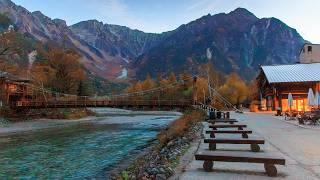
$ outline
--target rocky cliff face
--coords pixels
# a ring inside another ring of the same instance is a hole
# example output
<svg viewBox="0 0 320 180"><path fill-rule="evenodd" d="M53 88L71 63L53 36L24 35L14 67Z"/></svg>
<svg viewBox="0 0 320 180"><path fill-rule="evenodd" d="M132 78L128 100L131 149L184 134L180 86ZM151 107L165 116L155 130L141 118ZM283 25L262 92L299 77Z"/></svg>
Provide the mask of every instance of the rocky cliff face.
<svg viewBox="0 0 320 180"><path fill-rule="evenodd" d="M179 72L186 71L197 74L197 65L204 63L213 63L216 68L225 73L236 72L246 79L250 79L254 78L258 70L259 64L274 64L293 63L297 61L298 53L304 42L303 38L298 34L296 30L289 27L278 19L272 18L266 18L260 19L245 9L239 8L227 14L223 13L212 16L208 15L180 27L170 36L164 41L139 57L134 66L138 67L137 72L137 77L142 78L147 74L154 76L168 72L168 70ZM153 67L152 71L149 67Z"/></svg>
<svg viewBox="0 0 320 180"><path fill-rule="evenodd" d="M24 8L16 5L9 0L0 0L0 13L5 13L11 20L18 31L33 39L44 42L52 42L65 45L75 49L82 55L82 61L86 68L94 75L109 79L124 78L128 72L131 77L134 71L137 78L144 78L148 73L155 77L158 74L166 74L172 71L187 71L196 73L199 64L211 62L221 71L227 73L235 71L247 79L252 79L257 71L259 64L278 64L295 62L300 48L304 42L303 38L294 30L276 18L266 18L260 19L245 9L239 8L227 14L223 13L214 15L208 15L180 27L173 31L160 34L147 33L137 30L133 30L123 26L104 24L95 20L84 21L68 27L65 21L60 19L51 19L38 11L30 12Z"/></svg>
<svg viewBox="0 0 320 180"><path fill-rule="evenodd" d="M87 21L84 21L71 26L70 27L73 33L77 35L81 39L87 42L94 47L105 52L109 52L110 55L114 56L118 56L128 63L142 54L148 51L148 50L156 45L166 37L168 33L159 34L147 33L137 30L133 30L123 26L104 24L95 20L91 20Z"/></svg>

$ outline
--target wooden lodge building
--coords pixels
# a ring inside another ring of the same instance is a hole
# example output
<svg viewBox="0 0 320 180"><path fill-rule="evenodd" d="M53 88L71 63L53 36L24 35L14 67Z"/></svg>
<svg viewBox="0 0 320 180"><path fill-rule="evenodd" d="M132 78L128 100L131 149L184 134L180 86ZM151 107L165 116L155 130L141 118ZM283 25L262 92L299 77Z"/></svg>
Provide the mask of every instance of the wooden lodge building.
<svg viewBox="0 0 320 180"><path fill-rule="evenodd" d="M19 103L20 102L27 101L30 97L29 92L28 85L30 82L30 80L21 78L6 72L0 71L0 107L7 106L8 106Z"/></svg>
<svg viewBox="0 0 320 180"><path fill-rule="evenodd" d="M312 88L314 93L319 92L320 90L320 45L315 44L311 44L305 43L300 52L300 62L295 64L285 65L279 65L261 66L261 71L257 78L258 85L260 93L261 109L262 110L272 111L277 110L285 111L289 110L302 111L310 111L311 107L309 107L307 97L309 88ZM288 94L291 93L293 97L293 105L289 108L288 101Z"/></svg>

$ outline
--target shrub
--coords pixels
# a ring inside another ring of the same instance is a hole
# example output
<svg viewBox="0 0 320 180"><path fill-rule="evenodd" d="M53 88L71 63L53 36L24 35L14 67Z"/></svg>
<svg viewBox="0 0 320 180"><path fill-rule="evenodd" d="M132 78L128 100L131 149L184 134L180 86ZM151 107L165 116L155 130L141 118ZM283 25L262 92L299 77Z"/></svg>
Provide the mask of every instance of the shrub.
<svg viewBox="0 0 320 180"><path fill-rule="evenodd" d="M160 146L163 146L171 140L178 137L182 137L185 132L191 127L198 122L202 121L204 118L204 113L201 111L196 110L192 110L192 111L185 113L183 116L176 120L171 123L167 129L162 131L158 134L157 138L160 144Z"/></svg>

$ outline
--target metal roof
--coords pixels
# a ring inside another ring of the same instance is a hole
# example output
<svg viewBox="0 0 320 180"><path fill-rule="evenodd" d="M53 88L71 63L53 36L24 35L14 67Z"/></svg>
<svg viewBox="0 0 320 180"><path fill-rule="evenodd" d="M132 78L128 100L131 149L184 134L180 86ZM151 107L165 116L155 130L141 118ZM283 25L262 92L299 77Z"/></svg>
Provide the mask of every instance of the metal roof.
<svg viewBox="0 0 320 180"><path fill-rule="evenodd" d="M285 65L281 65L261 66L261 67L269 83L273 83L294 82L309 82L320 81L320 63L312 63L308 64L299 64Z"/></svg>

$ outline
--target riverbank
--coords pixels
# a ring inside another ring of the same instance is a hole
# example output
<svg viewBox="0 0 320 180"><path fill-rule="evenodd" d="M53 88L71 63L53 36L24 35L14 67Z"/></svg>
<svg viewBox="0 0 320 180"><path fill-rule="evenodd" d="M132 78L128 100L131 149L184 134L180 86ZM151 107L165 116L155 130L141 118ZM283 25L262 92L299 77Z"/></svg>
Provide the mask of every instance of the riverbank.
<svg viewBox="0 0 320 180"><path fill-rule="evenodd" d="M90 116L94 116L97 114L94 112L87 108L60 108L40 109L31 109L15 110L7 108L1 108L0 111L0 117L2 117L11 121L16 122L26 121L32 119L77 119L84 118Z"/></svg>
<svg viewBox="0 0 320 180"><path fill-rule="evenodd" d="M191 143L192 143L199 139L201 135L202 127L201 121L205 120L204 119L204 114L199 111L192 111L186 113L180 118L172 122L168 127L168 128L160 132L157 136L157 141L149 148L144 152L132 163L124 170L119 174L112 175L112 179L167 179L173 175L181 167L178 167L180 158L189 148Z"/></svg>
<svg viewBox="0 0 320 180"><path fill-rule="evenodd" d="M161 115L170 116L181 116L182 114L178 112L153 111L135 111L119 109L111 108L91 108L86 110L91 112L92 115L79 118L74 118L70 119L60 118L53 119L49 118L43 118L29 119L25 117L18 121L13 121L9 119L3 118L0 117L0 137L9 136L19 134L30 133L38 131L45 131L64 128L70 126L74 125L89 124L103 125L108 124L131 123L132 119L124 117L129 116L142 116L139 118L146 119L152 116L163 116Z"/></svg>

